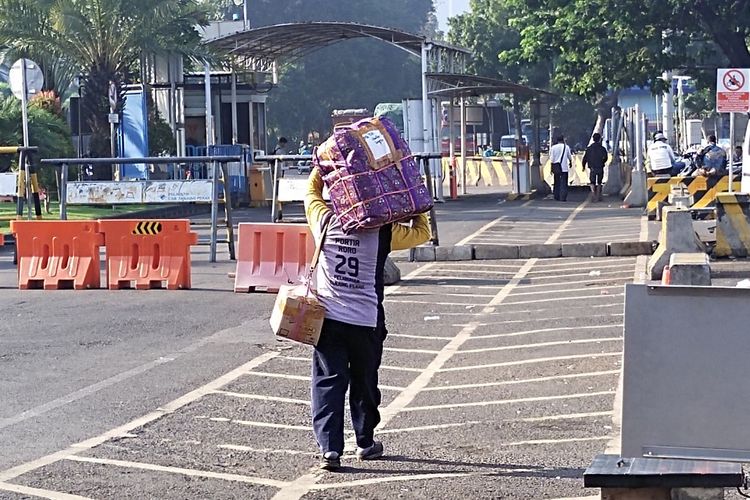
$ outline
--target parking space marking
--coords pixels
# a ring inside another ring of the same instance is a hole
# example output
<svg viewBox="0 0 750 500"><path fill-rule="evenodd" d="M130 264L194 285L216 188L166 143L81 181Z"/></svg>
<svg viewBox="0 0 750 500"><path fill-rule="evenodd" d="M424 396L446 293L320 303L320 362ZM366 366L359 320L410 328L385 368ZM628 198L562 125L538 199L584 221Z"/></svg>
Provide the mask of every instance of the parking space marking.
<svg viewBox="0 0 750 500"><path fill-rule="evenodd" d="M348 488L393 482L410 481L464 477L479 474L475 472L456 472L454 473L434 473L418 474L399 476L392 476L358 480L336 483L329 483L313 484L309 486L309 490L322 490Z"/></svg>
<svg viewBox="0 0 750 500"><path fill-rule="evenodd" d="M492 387L511 385L519 385L570 379L595 377L609 375L619 374L621 370L608 370L602 371L581 373L560 375L513 380L509 380L494 382L467 384L438 386L425 388L424 391L435 391L458 390Z"/></svg>
<svg viewBox="0 0 750 500"><path fill-rule="evenodd" d="M244 373L247 375L262 377L273 378L278 378L299 381L309 382L312 378L310 376L294 375L278 373L262 372L252 371ZM379 385L379 388L383 390L394 391L401 391L404 389L403 387L386 385Z"/></svg>
<svg viewBox="0 0 750 500"><path fill-rule="evenodd" d="M502 216L486 224L478 230L472 234L464 238L455 245L459 246L465 245L474 238L480 235L506 218Z"/></svg>
<svg viewBox="0 0 750 500"><path fill-rule="evenodd" d="M492 326L509 324L530 323L557 323L564 320L576 320L579 318L575 316L561 316L557 317L546 317L542 320L538 319L531 319L509 320L497 321L489 323L480 323L480 326ZM610 314L598 315L597 319L610 318L619 318L624 317L624 313L608 313ZM530 313L535 312L538 310L528 311L513 311L514 314L527 312ZM451 315L458 316L465 315L464 313L450 313ZM462 327L466 324L462 324L452 324L453 327ZM501 315L507 314L507 312L495 313ZM602 326L610 326L606 324Z"/></svg>
<svg viewBox="0 0 750 500"><path fill-rule="evenodd" d="M478 340L494 338L512 337L542 333L552 333L560 331L596 330L605 328L622 327L624 323L616 323L618 324L596 325L585 326L563 327L547 328L505 333L472 336L471 340Z"/></svg>
<svg viewBox="0 0 750 500"><path fill-rule="evenodd" d="M505 405L522 403L539 402L585 398L614 395L615 391L611 390L609 391L602 391L586 393L582 393L535 397L494 400L488 401L480 401L464 403L443 404L413 407L405 407L402 411L406 412L429 411L444 409L450 409Z"/></svg>
<svg viewBox="0 0 750 500"><path fill-rule="evenodd" d="M546 241L545 244L551 244L556 242L577 216L588 205L589 201L587 198L582 203L578 205L568 217L555 231Z"/></svg>
<svg viewBox="0 0 750 500"><path fill-rule="evenodd" d="M597 309L617 307L622 309L622 303L607 304L575 305L566 307L565 311L573 311L576 309ZM441 312L441 316L503 316L509 314L508 310L500 312L484 314L480 313L465 312ZM536 314L540 312L544 312L553 311L559 313L559 308L536 308L534 309L509 311L512 314ZM545 317L543 321L553 322L562 319L574 319L578 316L559 316L557 317L550 317L549 320ZM538 322L541 320L511 320L507 322L513 322L517 321L524 322ZM623 316L622 312L615 314L610 314L610 316L616 315ZM491 325L495 323L483 325Z"/></svg>
<svg viewBox="0 0 750 500"><path fill-rule="evenodd" d="M411 427L391 429L384 429L376 428L377 433L378 435L387 434L392 434L410 432L445 429L450 428L462 427L470 425L481 424L481 421L464 421L464 422L444 424L434 425L430 425Z"/></svg>
<svg viewBox="0 0 750 500"><path fill-rule="evenodd" d="M562 420L581 419L600 417L611 417L614 413L611 411L602 411L600 412L581 413L558 415L552 415L540 417L521 418L516 421L523 422L538 422Z"/></svg>
<svg viewBox="0 0 750 500"><path fill-rule="evenodd" d="M604 441L611 439L611 436L600 436L596 437L576 438L552 439L548 439L530 440L507 443L500 443L500 446L524 446L529 445L552 444L560 444L581 442Z"/></svg>
<svg viewBox="0 0 750 500"><path fill-rule="evenodd" d="M217 448L235 451L255 453L277 454L292 455L304 455L311 456L315 454L315 451L292 450L280 449L258 448L249 447L249 446L229 444L219 444Z"/></svg>
<svg viewBox="0 0 750 500"><path fill-rule="evenodd" d="M423 272L428 270L435 266L436 263L428 263L424 265L419 267L418 267L409 273L401 279L402 283L406 284L413 279ZM393 285L385 287L384 294L386 296L393 294L400 289L404 285Z"/></svg>
<svg viewBox="0 0 750 500"><path fill-rule="evenodd" d="M285 403L310 406L310 401L298 399L273 396L259 395L255 394L241 393L229 391L217 390L212 393L240 399L247 399Z"/></svg>
<svg viewBox="0 0 750 500"><path fill-rule="evenodd" d="M578 359L618 356L622 356L622 352L611 352L609 353L598 353L562 356L538 358L489 364L446 368L439 369L440 372L466 371L493 368L531 364Z"/></svg>
<svg viewBox="0 0 750 500"><path fill-rule="evenodd" d="M552 259L542 262L537 266L537 270L532 272L535 273L544 272L543 270L557 269L561 267L563 268L576 269L581 270L581 258L575 259L565 258L567 259ZM635 264L635 260L630 258L624 257L626 258L589 258L589 262L597 264L597 269L601 269L598 266L610 264L617 264L618 267L625 265L625 262L629 262L630 267Z"/></svg>
<svg viewBox="0 0 750 500"><path fill-rule="evenodd" d="M305 426L276 423L254 421L217 417L203 418L212 422L236 424L248 427L255 427L279 429L312 432L312 426Z"/></svg>
<svg viewBox="0 0 750 500"><path fill-rule="evenodd" d="M581 288L546 290L523 292L518 292L513 295L513 297L524 296L550 294L559 293L557 294L599 290L610 290L624 288L625 282L620 284L603 286L593 286ZM552 286L565 286L565 282L553 285L548 284L542 285L527 285L527 287L536 286L543 286L547 287ZM510 302L507 304L512 304L516 302ZM569 297L573 299L578 297Z"/></svg>
<svg viewBox="0 0 750 500"><path fill-rule="evenodd" d="M411 338L415 339L430 340L452 340L453 337L439 336L426 336L420 335L406 334L388 333L388 337ZM442 311L441 314L445 314Z"/></svg>
<svg viewBox="0 0 750 500"><path fill-rule="evenodd" d="M63 458L71 461L104 465L157 472L162 472L209 479L217 479L234 482L253 484L278 488L281 488L288 483L282 481L259 477L228 473L223 473L167 466L138 462L71 455Z"/></svg>
<svg viewBox="0 0 750 500"><path fill-rule="evenodd" d="M496 347L476 349L462 350L457 351L458 354L473 354L502 351L517 350L567 345L577 345L594 343L615 342L621 342L623 337L608 337L606 338L598 338L571 340L518 345L512 345Z"/></svg>
<svg viewBox="0 0 750 500"><path fill-rule="evenodd" d="M424 370L418 368L404 367L388 365L381 365L380 368L389 370L411 372L416 372L420 373ZM279 359L284 359L292 361L310 363L312 358L290 356L279 356Z"/></svg>
<svg viewBox="0 0 750 500"><path fill-rule="evenodd" d="M479 298L489 298L494 297L495 294L463 294L459 293L439 292L430 293L426 292L418 291L403 292L403 291L396 294L390 296L392 297L415 296L439 296L456 297Z"/></svg>
<svg viewBox="0 0 750 500"><path fill-rule="evenodd" d="M556 273L546 276L535 276L530 278L534 281L552 279L560 280L560 278L565 278L581 276L589 276L593 277L590 270L590 272L574 273ZM623 274L628 278L632 278L632 266L625 267L611 268L612 270L606 270L602 271L598 269L593 272L597 271L600 273L596 276L617 275Z"/></svg>
<svg viewBox="0 0 750 500"><path fill-rule="evenodd" d="M6 482L27 473L81 452L91 449L113 438L120 437L129 433L133 430L174 412L183 407L224 386L240 377L246 372L278 356L279 352L273 351L262 354L233 370L202 386L145 415L97 436L73 445L67 448L40 458L11 468L0 472L0 482Z"/></svg>
<svg viewBox="0 0 750 500"><path fill-rule="evenodd" d="M409 353L424 354L438 354L439 350L415 349L403 348L398 348L386 347L382 350L389 352Z"/></svg>
<svg viewBox="0 0 750 500"><path fill-rule="evenodd" d="M24 495L28 495L41 498L45 498L51 500L94 500L89 497L69 494L43 489L7 483L0 483L0 490L8 491Z"/></svg>
<svg viewBox="0 0 750 500"><path fill-rule="evenodd" d="M440 352L424 370L420 370L420 374L413 380L405 390L396 396L392 402L381 410L381 426L385 427L392 419L406 408L420 393L429 384L432 379L451 358L455 352L472 334L478 326L470 325L461 330ZM287 487L281 490L274 496L272 500L298 500L314 487L316 483L321 477L321 473L310 473L298 478ZM519 269L517 273L508 284L504 285L492 300L485 307L484 312L494 312L496 306L502 303L513 290L519 285L526 274L536 263L538 259L529 259ZM408 480L413 481L415 476L409 476Z"/></svg>
<svg viewBox="0 0 750 500"><path fill-rule="evenodd" d="M387 303L412 304L423 305L430 305L435 306L435 305L455 307L460 307L469 305L469 303L443 302L432 302L412 300L405 300L385 299L386 304ZM476 304L475 307L484 307L489 304Z"/></svg>
<svg viewBox="0 0 750 500"><path fill-rule="evenodd" d="M616 294L604 294L584 296L548 298L547 299L524 301L512 302L505 304L506 306L511 305L532 304L537 303L543 303L567 301L575 300L576 301L583 299L610 298L623 297L625 293L620 293ZM580 306L582 308L588 308L592 306L588 305ZM615 304L622 307L622 303Z"/></svg>
<svg viewBox="0 0 750 500"><path fill-rule="evenodd" d="M595 278L592 277L592 279L572 281L566 281L555 283L539 283L525 284L522 289L556 286L564 286L584 284L595 283L606 283L614 281L623 281L619 286L624 286L625 283L630 281L623 277L618 279L613 277ZM585 287L581 288L573 288L567 290L571 291L591 289L591 287ZM632 271L628 271L627 274L632 276ZM517 292L513 294L514 296L521 294ZM536 279L544 279L542 278L533 278ZM625 273L617 273L621 275Z"/></svg>

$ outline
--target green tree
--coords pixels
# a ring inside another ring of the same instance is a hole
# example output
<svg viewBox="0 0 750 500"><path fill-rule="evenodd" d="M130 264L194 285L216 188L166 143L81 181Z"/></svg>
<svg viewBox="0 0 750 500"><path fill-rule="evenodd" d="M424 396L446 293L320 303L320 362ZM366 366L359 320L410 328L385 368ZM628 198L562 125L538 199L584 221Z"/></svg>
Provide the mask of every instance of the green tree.
<svg viewBox="0 0 750 500"><path fill-rule="evenodd" d="M331 113L333 109L354 108L367 108L372 112L378 102L400 102L403 98L421 96L419 59L397 48L376 40L351 40L327 47L285 66L280 73L279 86L270 93L268 104L269 130L272 135L283 135L292 140L305 140L309 132L315 131L324 136L331 130ZM384 0L376 2L361 0L257 0L251 3L250 22L253 27L282 23L315 21L360 22L418 33L425 29L435 29L429 24L432 0Z"/></svg>
<svg viewBox="0 0 750 500"><path fill-rule="evenodd" d="M97 156L109 156L108 93L110 81L120 84L136 74L143 53L176 52L188 57L204 55L197 27L206 24L209 8L196 0L0 0L0 45L8 47L18 54L41 54L48 60L64 61L84 75L83 88L82 111L92 130L91 152Z"/></svg>

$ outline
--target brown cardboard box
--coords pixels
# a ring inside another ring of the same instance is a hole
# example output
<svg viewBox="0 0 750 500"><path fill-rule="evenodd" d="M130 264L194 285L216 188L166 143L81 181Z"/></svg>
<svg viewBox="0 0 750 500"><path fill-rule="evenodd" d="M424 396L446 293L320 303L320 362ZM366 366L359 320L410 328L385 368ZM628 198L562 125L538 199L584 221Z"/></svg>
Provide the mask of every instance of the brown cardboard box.
<svg viewBox="0 0 750 500"><path fill-rule="evenodd" d="M309 345L317 345L323 322L325 313L324 309L312 292L306 295L307 288L304 284L295 286L284 286L280 287L270 320L271 327L276 335Z"/></svg>

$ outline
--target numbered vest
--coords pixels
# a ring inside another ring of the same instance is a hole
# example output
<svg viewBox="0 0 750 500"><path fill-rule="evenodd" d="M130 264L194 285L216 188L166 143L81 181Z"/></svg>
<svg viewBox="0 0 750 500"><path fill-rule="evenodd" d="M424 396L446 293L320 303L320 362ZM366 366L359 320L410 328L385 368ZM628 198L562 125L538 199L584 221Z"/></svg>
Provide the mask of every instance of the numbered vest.
<svg viewBox="0 0 750 500"><path fill-rule="evenodd" d="M317 271L317 289L319 298L325 309L327 318L351 324L370 327L375 327L377 322L377 297L375 287L375 278L379 240L379 229L366 230L345 235L338 220L334 218L329 227Z"/></svg>

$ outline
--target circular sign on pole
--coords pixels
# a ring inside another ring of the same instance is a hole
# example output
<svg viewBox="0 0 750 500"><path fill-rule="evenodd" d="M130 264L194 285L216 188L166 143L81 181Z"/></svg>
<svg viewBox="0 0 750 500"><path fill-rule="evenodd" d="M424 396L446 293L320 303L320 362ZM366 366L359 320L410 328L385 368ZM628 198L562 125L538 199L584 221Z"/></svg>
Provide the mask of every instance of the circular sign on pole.
<svg viewBox="0 0 750 500"><path fill-rule="evenodd" d="M723 79L724 87L729 91L737 91L741 90L744 86L745 82L745 78L743 73L739 71L735 70L731 70L726 72Z"/></svg>
<svg viewBox="0 0 750 500"><path fill-rule="evenodd" d="M25 61L26 71L26 96L36 94L42 90L44 83L44 77L43 73L39 67L34 61L27 59L19 59L12 66L9 73L9 83L14 96L19 99L23 99L23 76L23 66Z"/></svg>
<svg viewBox="0 0 750 500"><path fill-rule="evenodd" d="M112 81L110 81L108 92L108 97L110 108L110 113L115 113L117 109L118 100L117 85Z"/></svg>

